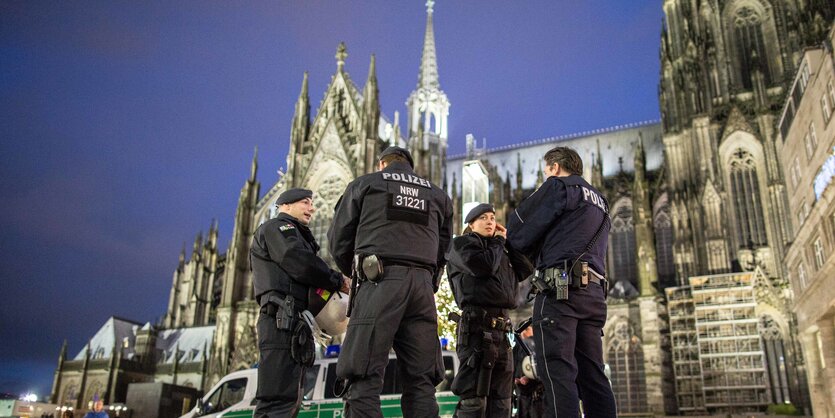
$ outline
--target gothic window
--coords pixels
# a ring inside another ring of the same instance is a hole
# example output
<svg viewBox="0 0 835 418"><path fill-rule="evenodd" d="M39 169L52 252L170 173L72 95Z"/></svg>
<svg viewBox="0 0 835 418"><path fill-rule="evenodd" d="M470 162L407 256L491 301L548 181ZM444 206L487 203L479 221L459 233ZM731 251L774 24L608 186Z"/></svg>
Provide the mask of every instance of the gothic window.
<svg viewBox="0 0 835 418"><path fill-rule="evenodd" d="M63 395L61 400L63 404L68 404L72 402L73 404L76 400L78 395L78 384L74 382L67 385L64 390Z"/></svg>
<svg viewBox="0 0 835 418"><path fill-rule="evenodd" d="M636 245L631 203L629 200L615 205L617 208L613 218L610 234L611 257L614 276L614 280L627 280L637 287Z"/></svg>
<svg viewBox="0 0 835 418"><path fill-rule="evenodd" d="M828 98L825 92L821 97L820 101L821 105L822 115L823 115L824 123L828 123L831 116L832 112Z"/></svg>
<svg viewBox="0 0 835 418"><path fill-rule="evenodd" d="M331 175L317 188L314 198L315 213L309 226L320 248L319 255L327 262L331 263L332 259L328 250L328 242L327 232L332 222L333 214L336 203L344 191L348 180L337 175Z"/></svg>
<svg viewBox="0 0 835 418"><path fill-rule="evenodd" d="M659 281L662 285L666 283L672 284L675 274L674 260L672 250L673 243L672 224L669 212L669 207L665 205L654 215L653 226L655 237L657 260L657 270Z"/></svg>
<svg viewBox="0 0 835 418"><path fill-rule="evenodd" d="M787 366L786 354L784 349L783 334L777 322L770 316L767 315L760 318L759 331L765 350L766 368L771 398L770 403L780 404L791 402L788 385Z"/></svg>
<svg viewBox="0 0 835 418"><path fill-rule="evenodd" d="M755 162L752 155L743 149L739 149L733 154L730 164L731 191L736 216L738 246L742 248L750 248L767 245L767 238L763 216L759 181Z"/></svg>
<svg viewBox="0 0 835 418"><path fill-rule="evenodd" d="M611 372L611 382L616 401L618 411L622 413L638 413L647 411L646 379L645 378L644 357L639 338L626 321L617 324L613 336L607 345L607 359Z"/></svg>
<svg viewBox="0 0 835 418"><path fill-rule="evenodd" d="M735 40L739 62L739 75L742 86L746 89L752 89L751 74L755 69L759 69L763 74L766 84L770 84L771 78L763 35L763 17L750 7L741 7L734 14L732 19Z"/></svg>

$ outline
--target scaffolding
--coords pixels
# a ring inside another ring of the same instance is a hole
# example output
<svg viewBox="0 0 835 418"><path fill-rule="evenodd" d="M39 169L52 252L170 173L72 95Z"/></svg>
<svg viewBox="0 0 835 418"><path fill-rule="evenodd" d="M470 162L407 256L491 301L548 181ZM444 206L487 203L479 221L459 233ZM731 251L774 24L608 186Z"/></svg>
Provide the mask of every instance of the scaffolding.
<svg viewBox="0 0 835 418"><path fill-rule="evenodd" d="M754 273L730 274L693 277L689 280L690 285L666 289L666 294L670 310L669 318L672 340L673 362L678 403L681 413L731 413L764 411L770 402L765 353L756 312L757 301L754 285Z"/></svg>

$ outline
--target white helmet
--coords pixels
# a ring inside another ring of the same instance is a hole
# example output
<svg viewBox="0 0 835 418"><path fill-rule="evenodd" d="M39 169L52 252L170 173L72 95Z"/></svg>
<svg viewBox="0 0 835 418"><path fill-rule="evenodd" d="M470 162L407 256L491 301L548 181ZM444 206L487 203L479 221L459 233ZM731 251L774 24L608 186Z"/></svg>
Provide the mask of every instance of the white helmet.
<svg viewBox="0 0 835 418"><path fill-rule="evenodd" d="M325 305L315 317L315 321L322 332L334 336L344 333L346 331L348 322L347 311L349 303L349 295L339 292L334 292L330 297Z"/></svg>
<svg viewBox="0 0 835 418"><path fill-rule="evenodd" d="M536 369L536 362L532 356L525 356L522 361L522 370L524 375L530 379L538 380Z"/></svg>

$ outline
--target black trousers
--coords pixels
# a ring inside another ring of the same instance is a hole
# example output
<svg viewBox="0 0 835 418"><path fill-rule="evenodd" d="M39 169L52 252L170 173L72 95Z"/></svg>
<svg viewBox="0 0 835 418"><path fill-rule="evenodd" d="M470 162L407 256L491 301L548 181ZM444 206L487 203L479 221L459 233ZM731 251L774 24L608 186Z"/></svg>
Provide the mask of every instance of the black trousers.
<svg viewBox="0 0 835 418"><path fill-rule="evenodd" d="M443 379L443 366L437 330L437 315L431 273L426 269L401 266L386 266L383 278L376 283L363 282L354 298L354 306L337 365L337 376L351 380L346 398L345 417L382 417L380 398L385 367L388 363L389 351L394 348L398 361L397 375L402 387L401 407L405 418L421 418L438 417L438 406L435 396L435 386Z"/></svg>
<svg viewBox="0 0 835 418"><path fill-rule="evenodd" d="M455 418L507 418L511 416L513 381L513 360L512 351L505 332L494 330L486 330L480 327L475 327L471 325L469 334L458 333L457 354L459 361L459 370L452 384L452 391L461 398L456 409ZM483 371L490 374L490 383L487 396L482 398L477 395L477 387L482 367L481 358L492 351L496 358L493 367ZM484 339L485 330L488 336Z"/></svg>
<svg viewBox="0 0 835 418"><path fill-rule="evenodd" d="M585 289L569 289L569 300L556 300L552 294L538 294L535 300L533 316L534 320L534 338L537 361L537 373L544 385L545 417L579 417L579 400L583 400L585 418L616 417L616 406L610 383L605 375L602 348L602 329L606 320L607 310L603 288L598 284L592 283Z"/></svg>
<svg viewBox="0 0 835 418"><path fill-rule="evenodd" d="M277 330L275 317L260 313L257 324L258 334L258 345L260 353L260 361L258 369L258 382L256 395L257 403L253 418L285 418L296 417L300 408L303 386L303 378L305 374L305 368L297 363L291 358L290 349L292 330Z"/></svg>

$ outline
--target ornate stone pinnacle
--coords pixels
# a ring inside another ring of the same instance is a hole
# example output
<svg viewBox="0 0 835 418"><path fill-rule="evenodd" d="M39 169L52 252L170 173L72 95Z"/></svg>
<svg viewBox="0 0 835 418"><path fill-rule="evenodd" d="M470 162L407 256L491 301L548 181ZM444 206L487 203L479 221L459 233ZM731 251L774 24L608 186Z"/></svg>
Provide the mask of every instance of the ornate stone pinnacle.
<svg viewBox="0 0 835 418"><path fill-rule="evenodd" d="M346 46L344 42L340 42L335 57L337 59L338 69L342 69L344 65L345 59L347 56L347 50Z"/></svg>

